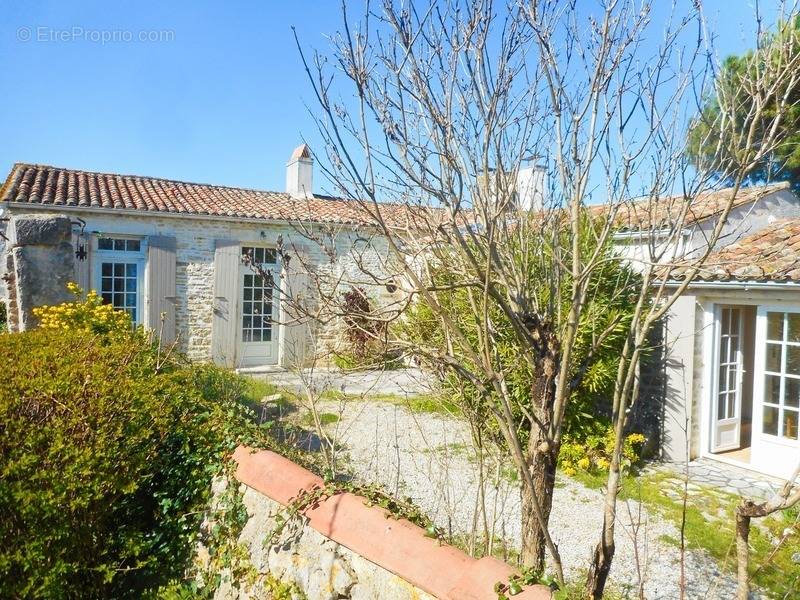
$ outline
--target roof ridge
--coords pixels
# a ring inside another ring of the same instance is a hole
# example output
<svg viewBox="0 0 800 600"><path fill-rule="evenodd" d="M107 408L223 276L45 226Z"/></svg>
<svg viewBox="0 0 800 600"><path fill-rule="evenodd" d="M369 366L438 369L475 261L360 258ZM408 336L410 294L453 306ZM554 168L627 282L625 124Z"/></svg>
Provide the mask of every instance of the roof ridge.
<svg viewBox="0 0 800 600"><path fill-rule="evenodd" d="M20 168L50 169L57 171L63 171L78 174L118 177L137 179L145 179L177 184L192 185L198 186L229 189L260 193L270 194L291 195L286 192L221 184L199 182L156 176L114 172L81 169L66 167L61 167L49 164L39 163L16 162L12 168L12 174L15 169ZM326 196L329 198L335 198L332 196Z"/></svg>
<svg viewBox="0 0 800 600"><path fill-rule="evenodd" d="M351 225L367 225L371 223L368 206L372 202L352 197L339 197L321 194L305 198L297 198L288 193L232 186L193 182L157 177L75 169L37 163L16 162L0 186L0 201L13 205L31 204L76 208L132 209L154 213L190 214L280 220L286 220L288 215L297 215L305 221ZM403 204L385 202L378 205L381 211L386 211L386 217L400 227L409 216Z"/></svg>
<svg viewBox="0 0 800 600"><path fill-rule="evenodd" d="M0 198L2 198L6 188L10 183L13 173L19 168L47 169L77 174L82 174L94 176L127 178L139 180L148 180L166 183L249 192L261 194L271 194L285 196L292 200L304 201L313 200L321 200L351 202L359 202L358 199L321 193L317 194L312 193L311 198L296 198L287 192L221 184L199 182L155 176L130 174L102 171L79 169L67 167L61 167L43 163L15 162L8 176L0 187ZM382 206L398 207L404 205L398 202L377 202Z"/></svg>

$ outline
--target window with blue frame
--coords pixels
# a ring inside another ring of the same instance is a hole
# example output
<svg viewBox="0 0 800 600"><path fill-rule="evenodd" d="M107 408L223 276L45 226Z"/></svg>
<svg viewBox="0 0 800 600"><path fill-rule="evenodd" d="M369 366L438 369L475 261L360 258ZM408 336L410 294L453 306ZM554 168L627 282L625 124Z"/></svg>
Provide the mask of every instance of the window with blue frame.
<svg viewBox="0 0 800 600"><path fill-rule="evenodd" d="M140 323L142 318L141 297L144 262L141 239L117 237L100 237L97 244L98 282L97 286L103 302L130 313L133 323Z"/></svg>

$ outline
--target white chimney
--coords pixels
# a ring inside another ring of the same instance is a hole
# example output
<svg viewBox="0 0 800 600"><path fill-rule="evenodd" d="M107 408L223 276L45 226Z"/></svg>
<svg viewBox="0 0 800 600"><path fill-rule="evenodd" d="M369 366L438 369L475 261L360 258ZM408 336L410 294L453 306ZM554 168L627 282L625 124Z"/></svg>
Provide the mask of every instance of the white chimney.
<svg viewBox="0 0 800 600"><path fill-rule="evenodd" d="M286 192L295 198L309 198L313 196L312 180L313 172L313 160L310 149L307 144L302 144L294 150L287 165L286 178Z"/></svg>
<svg viewBox="0 0 800 600"><path fill-rule="evenodd" d="M528 166L520 166L517 172L517 181L516 189L518 198L519 208L526 211L531 211L542 210L544 203L544 196L546 188L546 179L547 171L546 167L536 163L535 159Z"/></svg>

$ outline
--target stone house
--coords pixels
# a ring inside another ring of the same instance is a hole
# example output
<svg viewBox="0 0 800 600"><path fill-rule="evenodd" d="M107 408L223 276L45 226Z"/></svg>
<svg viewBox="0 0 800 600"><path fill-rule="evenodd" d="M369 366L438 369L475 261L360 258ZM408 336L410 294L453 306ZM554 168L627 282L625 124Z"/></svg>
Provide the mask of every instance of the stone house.
<svg viewBox="0 0 800 600"><path fill-rule="evenodd" d="M0 191L0 209L5 222L25 216L58 215L71 219L71 242L76 255L73 278L84 290L96 289L108 303L129 312L135 322L163 332L166 339L177 337L179 346L192 360L211 360L225 366L243 368L286 367L301 359L310 341L310 324L286 314L270 286L242 262L247 254L291 288L302 286L302 271L280 263L278 244L303 254L303 262L356 276L355 260L380 262L387 252L385 241L371 232L365 215L354 201L313 194L313 159L305 144L294 151L288 163L286 192L275 192L190 183L147 177L88 172L31 164L15 164ZM9 324L11 329L25 329L25 311L14 303L14 250L6 253L4 281L8 282ZM321 244L307 243L307 231L325 232L336 246L333 255L326 255ZM383 298L390 292L374 281L360 281L372 297ZM333 339L337 333L330 328L314 334ZM387 206L386 218L401 214ZM363 250L363 239L370 239L369 250Z"/></svg>
<svg viewBox="0 0 800 600"><path fill-rule="evenodd" d="M135 176L95 173L28 164L15 164L0 191L1 226L10 218L8 250L3 261L8 289L9 319L12 330L25 328L29 304L42 301L20 296L25 260L46 255L62 266L70 261L68 275L85 289L97 289L106 301L130 313L136 322L158 330L163 325L166 338L177 336L179 347L193 360L208 360L237 368L280 368L299 363L311 343L336 343L335 325L313 329L292 316L272 290L242 262L246 254L279 277L293 296L305 286L302 271L280 260L279 245L293 239L291 248L304 262L340 275L339 281L363 286L377 302L390 302L396 292L390 281L358 280L361 262L370 260L375 273L388 255L387 241L370 228L370 220L354 201L312 194L313 162L308 147L300 146L289 159L285 192L270 192ZM673 307L663 330L665 354L650 390L656 396L655 409L647 418L659 420L661 454L670 461L703 456L786 477L800 457L800 200L785 186L755 186L739 193L722 237L702 273ZM645 255L647 246L668 243L672 208L668 201L656 207L634 203L620 219L615 239L617 250L635 266ZM728 190L701 195L693 204L687 228L666 255L690 260L703 245L727 201ZM63 224L36 241L13 222L55 213ZM312 231L332 233L333 252L298 235L298 222ZM402 229L409 218L402 207L386 205L382 215Z"/></svg>

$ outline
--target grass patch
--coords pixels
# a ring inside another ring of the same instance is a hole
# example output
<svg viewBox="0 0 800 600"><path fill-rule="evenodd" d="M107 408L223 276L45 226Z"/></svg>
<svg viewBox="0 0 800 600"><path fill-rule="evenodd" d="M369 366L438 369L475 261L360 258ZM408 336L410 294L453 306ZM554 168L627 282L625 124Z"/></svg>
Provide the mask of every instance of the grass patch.
<svg viewBox="0 0 800 600"><path fill-rule="evenodd" d="M714 493L709 490L703 497L703 511L692 503L687 504L684 536L688 547L705 549L727 568L733 568L734 523L733 518L710 521L706 515L720 514L721 509L728 515L732 515L736 500L733 496ZM672 473L659 473L637 478L625 478L620 499L630 499L643 502L647 506L654 509L661 515L680 527L683 509L682 503L664 493L665 480L676 478Z"/></svg>
<svg viewBox="0 0 800 600"><path fill-rule="evenodd" d="M278 389L275 385L268 381L245 376L246 383L246 394L248 399L254 402L260 402L263 397L272 395L278 393Z"/></svg>
<svg viewBox="0 0 800 600"><path fill-rule="evenodd" d="M553 600L586 600L586 574L581 575L566 582L565 587L554 593ZM626 600L635 596L630 593L633 589L633 586L624 586L632 589L625 591L617 586L611 584L607 584L603 594L603 600Z"/></svg>
<svg viewBox="0 0 800 600"><path fill-rule="evenodd" d="M791 510L761 520L762 529L754 519L750 534L752 583L772 595L780 597L794 597L800 587L800 566L792 560L792 555L800 551L800 541L791 536L777 551L774 542L788 526L795 529L794 537L800 534L798 523L798 510ZM699 486L702 490L690 492L686 510L684 537L687 548L706 550L728 573L736 573L734 511L740 497L705 486ZM681 500L665 493L668 488L681 493L682 487L676 486L674 480L681 477L673 473L655 473L642 476L629 476L624 479L619 499L640 501L651 510L680 528L683 509ZM572 478L592 489L603 489L607 476L600 474L578 473ZM680 547L679 537L661 536L662 541Z"/></svg>
<svg viewBox="0 0 800 600"><path fill-rule="evenodd" d="M680 547L680 540L674 536L666 535L661 535L658 539L662 542L669 545L676 547Z"/></svg>
<svg viewBox="0 0 800 600"><path fill-rule="evenodd" d="M460 415L461 413L459 406L451 400L445 397L433 395L420 395L407 398L397 397L396 403L408 407L412 412L419 413L424 413L454 415Z"/></svg>
<svg viewBox="0 0 800 600"><path fill-rule="evenodd" d="M607 475L603 473L592 473L584 471L578 471L573 475L565 476L577 481L586 487L592 489L601 490L605 488L607 477Z"/></svg>
<svg viewBox="0 0 800 600"><path fill-rule="evenodd" d="M517 483L520 481L519 472L515 464L506 464L501 467L501 477L512 483Z"/></svg>
<svg viewBox="0 0 800 600"><path fill-rule="evenodd" d="M340 416L332 413L323 413L325 412L319 414L319 420L321 425L324 426L330 425L339 422ZM306 425L311 426L315 426L314 416L311 412L307 412L303 417L302 422Z"/></svg>
<svg viewBox="0 0 800 600"><path fill-rule="evenodd" d="M347 394L337 390L327 390L320 396L322 400L336 401L381 402L393 404L404 407L414 413L425 414L434 414L456 416L461 414L458 404L444 396L432 394L423 394L405 397L395 394L369 394L365 395Z"/></svg>
<svg viewBox="0 0 800 600"><path fill-rule="evenodd" d="M426 454L442 454L463 455L470 459L474 458L474 449L468 444L457 442L453 442L433 447L429 447L421 449L421 453Z"/></svg>
<svg viewBox="0 0 800 600"><path fill-rule="evenodd" d="M270 381L243 376L246 382L246 391L245 389L246 400L253 409L257 411L264 406L263 398L280 394L280 398L272 401L269 404L276 407L281 415L285 415L293 412L297 409L296 396L295 394L277 387L277 386Z"/></svg>

